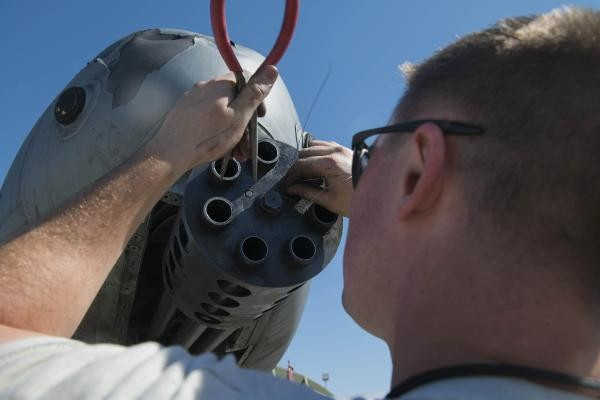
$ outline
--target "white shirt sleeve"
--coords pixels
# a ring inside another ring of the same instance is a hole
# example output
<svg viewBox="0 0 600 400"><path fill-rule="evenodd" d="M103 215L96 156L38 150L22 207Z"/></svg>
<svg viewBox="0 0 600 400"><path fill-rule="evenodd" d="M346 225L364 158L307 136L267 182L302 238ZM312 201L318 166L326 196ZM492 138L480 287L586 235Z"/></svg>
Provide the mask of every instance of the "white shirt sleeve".
<svg viewBox="0 0 600 400"><path fill-rule="evenodd" d="M90 345L73 340L50 337L36 337L0 345L0 399L21 399L176 399L180 400L203 399L327 399L306 387L276 378L266 373L237 367L232 355L219 360L212 354L193 356L181 347L163 347L156 343L150 342L128 347L108 344Z"/></svg>

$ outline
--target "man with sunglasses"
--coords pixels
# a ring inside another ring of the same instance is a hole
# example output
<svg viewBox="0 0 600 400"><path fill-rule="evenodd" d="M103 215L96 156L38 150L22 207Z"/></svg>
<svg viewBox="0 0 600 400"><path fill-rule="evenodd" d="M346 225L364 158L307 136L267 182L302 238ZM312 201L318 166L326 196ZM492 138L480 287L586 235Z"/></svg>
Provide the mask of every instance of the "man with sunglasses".
<svg viewBox="0 0 600 400"><path fill-rule="evenodd" d="M600 354L600 211L600 114L594 109L600 92L600 12L566 8L538 16L504 20L487 30L466 36L407 72L408 88L387 126L359 133L352 139L352 150L330 142L313 140L289 175L289 194L302 195L350 218L344 261L344 307L361 327L386 341L393 359L392 390L388 397L416 400L453 399L581 399L599 396ZM178 348L161 348L152 342L129 348L105 345L91 346L45 335L68 336L92 299L128 234L126 225L104 240L98 254L78 253L84 263L67 257L75 239L82 247L94 222L101 226L108 208L125 215L142 215L185 168L223 155L240 138L247 121L269 91L277 72L269 67L257 74L234 102L231 78L200 84L180 101L149 145L58 215L0 247L0 281L3 287L0 318L0 397L29 398L54 392L57 398L318 398L306 389L256 372L236 369L230 358L220 362L207 356L193 357ZM33 282L26 282L19 273L36 267L45 259L45 273L34 270L45 295L64 289L72 274L89 284L63 303L43 302ZM305 185L304 180L325 177L324 189ZM206 151L189 152L201 132ZM22 254L36 254L40 260L23 258ZM8 289L23 288L11 297Z"/></svg>
<svg viewBox="0 0 600 400"><path fill-rule="evenodd" d="M596 109L600 88L600 12L565 7L540 16L507 19L482 32L467 35L419 65L406 69L407 89L397 106L388 126L354 134L351 150L330 142L313 141L290 175L289 193L309 198L350 218L344 257L344 307L359 325L388 344L393 364L391 397L419 399L581 399L580 394L599 397L600 364L600 115ZM301 182L314 177L325 177L325 189Z"/></svg>

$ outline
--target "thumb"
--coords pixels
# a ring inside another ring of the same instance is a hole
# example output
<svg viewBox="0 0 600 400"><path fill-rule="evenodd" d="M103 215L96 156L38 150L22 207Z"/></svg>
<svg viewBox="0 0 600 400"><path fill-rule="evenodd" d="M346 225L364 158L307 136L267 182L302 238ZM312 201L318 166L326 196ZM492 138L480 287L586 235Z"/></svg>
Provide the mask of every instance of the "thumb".
<svg viewBox="0 0 600 400"><path fill-rule="evenodd" d="M233 101L230 106L244 121L249 121L252 115L263 101L269 93L278 76L278 71L274 66L269 65L261 67L249 80L245 86Z"/></svg>

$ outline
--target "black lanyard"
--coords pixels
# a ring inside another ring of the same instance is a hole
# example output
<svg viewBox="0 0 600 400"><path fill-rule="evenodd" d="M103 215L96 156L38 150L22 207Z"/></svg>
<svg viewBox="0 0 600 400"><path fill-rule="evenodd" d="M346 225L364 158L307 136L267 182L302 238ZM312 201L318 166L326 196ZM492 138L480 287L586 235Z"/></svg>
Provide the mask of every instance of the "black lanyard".
<svg viewBox="0 0 600 400"><path fill-rule="evenodd" d="M399 384L393 387L391 391L387 394L386 399L397 398L421 386L437 381L451 378L481 376L496 376L516 378L574 387L580 389L592 390L596 391L600 394L600 379L576 376L553 371L524 366L501 364L466 364L441 368L432 370L410 377Z"/></svg>

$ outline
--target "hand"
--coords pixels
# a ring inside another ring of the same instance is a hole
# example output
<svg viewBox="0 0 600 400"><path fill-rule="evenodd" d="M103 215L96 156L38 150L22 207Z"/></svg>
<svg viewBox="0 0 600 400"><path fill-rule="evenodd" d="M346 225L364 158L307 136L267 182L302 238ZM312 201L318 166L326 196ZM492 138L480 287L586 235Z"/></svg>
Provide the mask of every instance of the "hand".
<svg viewBox="0 0 600 400"><path fill-rule="evenodd" d="M288 194L303 197L341 215L348 216L349 208L353 191L351 170L352 160L352 151L347 148L336 143L317 140L312 140L308 148L300 150L299 159L291 169L286 179ZM324 179L323 188L314 183L320 179Z"/></svg>
<svg viewBox="0 0 600 400"><path fill-rule="evenodd" d="M278 75L276 68L272 66L265 66L257 71L239 94L235 97L235 83L233 73L205 82L198 82L179 99L164 121L152 144L157 155L178 166L184 171L188 170L199 164L208 162L220 158L240 142L251 116L259 107L270 91ZM264 108L259 111L264 114Z"/></svg>

